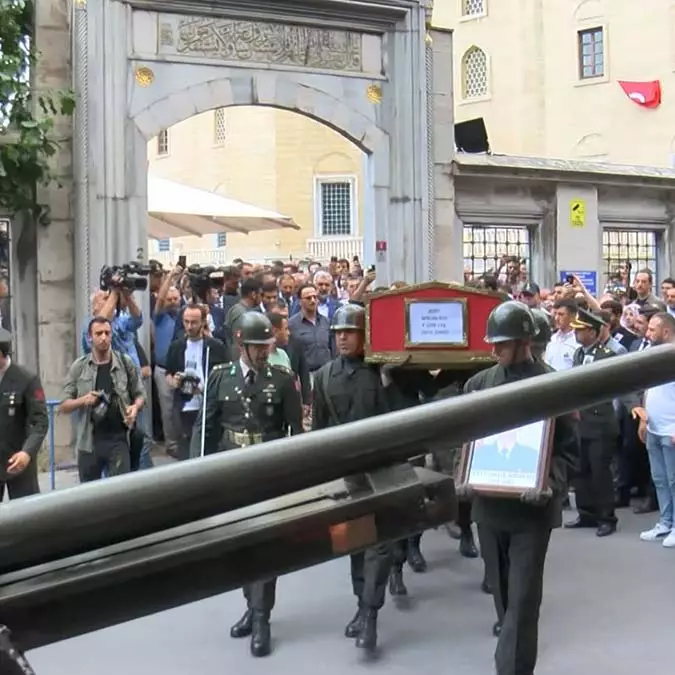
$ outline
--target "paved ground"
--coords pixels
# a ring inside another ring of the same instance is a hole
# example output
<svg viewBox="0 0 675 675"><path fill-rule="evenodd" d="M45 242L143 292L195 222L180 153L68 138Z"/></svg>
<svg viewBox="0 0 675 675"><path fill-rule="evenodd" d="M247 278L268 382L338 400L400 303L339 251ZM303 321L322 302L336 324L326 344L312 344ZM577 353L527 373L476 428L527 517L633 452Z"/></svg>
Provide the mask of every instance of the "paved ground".
<svg viewBox="0 0 675 675"><path fill-rule="evenodd" d="M244 604L238 591L32 652L28 655L38 675L215 675L234 673L238 675L356 675L367 672L401 675L429 672L435 675L490 675L495 641L490 632L494 618L491 599L480 592L481 563L460 558L456 543L440 532L427 533L422 544L431 567L425 575L406 574L411 597L407 607L396 607L389 598L380 618L381 653L376 660L364 661L351 642L342 637L343 626L355 611L349 585L347 561L343 559L284 577L278 587L277 609L273 616L274 655L258 661L249 657L247 641L232 641L228 636L229 624L238 618ZM637 533L652 524L652 516L636 517L623 509L620 533L601 541L590 532L558 531L554 536L548 562L537 675L603 674L622 675L672 675L673 609L675 605L675 551L638 541ZM73 477L59 476L60 485L72 484Z"/></svg>

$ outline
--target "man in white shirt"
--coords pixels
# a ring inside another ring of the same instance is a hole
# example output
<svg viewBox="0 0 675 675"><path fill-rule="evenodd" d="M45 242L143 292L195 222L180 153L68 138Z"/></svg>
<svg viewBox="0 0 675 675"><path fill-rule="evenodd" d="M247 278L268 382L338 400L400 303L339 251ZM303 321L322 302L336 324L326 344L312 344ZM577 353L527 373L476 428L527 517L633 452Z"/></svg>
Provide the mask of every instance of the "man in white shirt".
<svg viewBox="0 0 675 675"><path fill-rule="evenodd" d="M557 329L547 346L544 358L545 362L556 371L571 369L574 365L573 360L576 349L580 346L576 339L575 330L570 326L577 313L577 304L571 300L564 299L556 301L554 308L554 318Z"/></svg>
<svg viewBox="0 0 675 675"><path fill-rule="evenodd" d="M640 418L639 436L646 443L653 483L655 487L660 516L659 521L653 528L641 533L640 538L644 541L662 541L665 548L675 548L675 381L646 390L644 408L639 408L634 411ZM656 345L675 342L675 319L670 313L660 312L650 318L646 335L652 345Z"/></svg>

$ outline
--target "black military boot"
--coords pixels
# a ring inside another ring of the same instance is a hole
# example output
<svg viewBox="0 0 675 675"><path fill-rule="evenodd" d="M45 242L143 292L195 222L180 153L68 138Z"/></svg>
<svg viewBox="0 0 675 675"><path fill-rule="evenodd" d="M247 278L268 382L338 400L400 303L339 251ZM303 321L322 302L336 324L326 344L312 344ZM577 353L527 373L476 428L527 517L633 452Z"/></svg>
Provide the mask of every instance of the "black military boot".
<svg viewBox="0 0 675 675"><path fill-rule="evenodd" d="M427 565L426 561L419 547L419 542L410 540L408 544L407 561L412 570L417 573L422 573L426 571Z"/></svg>
<svg viewBox="0 0 675 675"><path fill-rule="evenodd" d="M402 569L398 568L392 568L389 577L389 591L392 596L407 596L407 590L402 577Z"/></svg>
<svg viewBox="0 0 675 675"><path fill-rule="evenodd" d="M483 593L488 594L492 594L492 588L487 578L487 574L484 574L483 580L481 585L481 589Z"/></svg>
<svg viewBox="0 0 675 675"><path fill-rule="evenodd" d="M241 638L251 635L252 629L252 622L253 614L252 610L247 610L239 620L230 628L230 634L232 638Z"/></svg>
<svg viewBox="0 0 675 675"><path fill-rule="evenodd" d="M368 609L364 611L363 618L363 624L360 632L356 640L356 646L361 649L372 650L376 648L377 644L377 610Z"/></svg>
<svg viewBox="0 0 675 675"><path fill-rule="evenodd" d="M479 554L474 539L473 532L470 527L469 529L464 529L461 534L459 546L459 552L463 557L472 558L477 558Z"/></svg>
<svg viewBox="0 0 675 675"><path fill-rule="evenodd" d="M345 629L345 636L348 638L356 638L360 633L362 629L364 620L364 613L360 607L352 619L347 625Z"/></svg>
<svg viewBox="0 0 675 675"><path fill-rule="evenodd" d="M271 651L271 636L269 619L265 613L261 612L254 612L252 620L251 640L250 647L251 654L255 657L263 657L268 655Z"/></svg>

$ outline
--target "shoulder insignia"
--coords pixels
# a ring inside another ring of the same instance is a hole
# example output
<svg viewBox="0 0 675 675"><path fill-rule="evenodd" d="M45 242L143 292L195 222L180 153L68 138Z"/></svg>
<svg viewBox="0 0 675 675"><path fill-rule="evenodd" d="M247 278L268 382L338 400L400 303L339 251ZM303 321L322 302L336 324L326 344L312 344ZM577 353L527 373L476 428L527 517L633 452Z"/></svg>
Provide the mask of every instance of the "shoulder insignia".
<svg viewBox="0 0 675 675"><path fill-rule="evenodd" d="M274 369L274 370L282 372L288 375L293 375L293 371L285 366L281 365L274 364L270 364L270 368Z"/></svg>
<svg viewBox="0 0 675 675"><path fill-rule="evenodd" d="M214 366L213 365L212 372L221 371L226 369L232 365L231 363L221 363L223 364L218 364Z"/></svg>

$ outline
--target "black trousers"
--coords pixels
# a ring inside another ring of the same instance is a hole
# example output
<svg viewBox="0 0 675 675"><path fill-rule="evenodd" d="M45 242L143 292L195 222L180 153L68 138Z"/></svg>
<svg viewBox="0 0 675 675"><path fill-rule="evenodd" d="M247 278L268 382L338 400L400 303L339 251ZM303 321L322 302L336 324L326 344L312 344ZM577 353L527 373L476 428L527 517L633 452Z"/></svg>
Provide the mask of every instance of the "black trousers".
<svg viewBox="0 0 675 675"><path fill-rule="evenodd" d="M268 620L275 603L275 595L277 578L271 580L244 585L242 589L247 602L247 608L255 612L263 613Z"/></svg>
<svg viewBox="0 0 675 675"><path fill-rule="evenodd" d="M353 592L358 599L359 607L365 609L380 610L384 604L386 588L392 563L392 544L380 544L363 552L351 555L351 576Z"/></svg>
<svg viewBox="0 0 675 675"><path fill-rule="evenodd" d="M40 493L37 471L37 466L34 459L23 472L0 483L0 502L4 499L5 489L7 490L10 500L16 499L33 495Z"/></svg>
<svg viewBox="0 0 675 675"><path fill-rule="evenodd" d="M181 436L179 441L178 454L177 460L182 461L190 458L190 448L193 430L196 420L199 414L199 410L194 410L190 411L180 411L181 429Z"/></svg>
<svg viewBox="0 0 675 675"><path fill-rule="evenodd" d="M391 545L392 561L392 567L396 570L400 571L407 560L411 549L419 548L422 536L422 532L410 537L399 540L395 542Z"/></svg>
<svg viewBox="0 0 675 675"><path fill-rule="evenodd" d="M546 527L515 532L504 531L479 522L478 532L488 580L492 588L496 612L502 627L495 654L496 675L533 675L538 652L538 622L542 599L544 566L551 533L550 529Z"/></svg>
<svg viewBox="0 0 675 675"><path fill-rule="evenodd" d="M613 438L590 439L581 437L580 446L580 475L573 480L577 509L581 518L590 522L615 524L617 520L614 513L614 490L611 466L613 453Z"/></svg>
<svg viewBox="0 0 675 675"><path fill-rule="evenodd" d="M93 452L89 453L79 451L77 460L79 479L81 483L89 482L100 479L105 471L108 478L130 472L130 451L126 433L109 437L95 437L93 443Z"/></svg>

